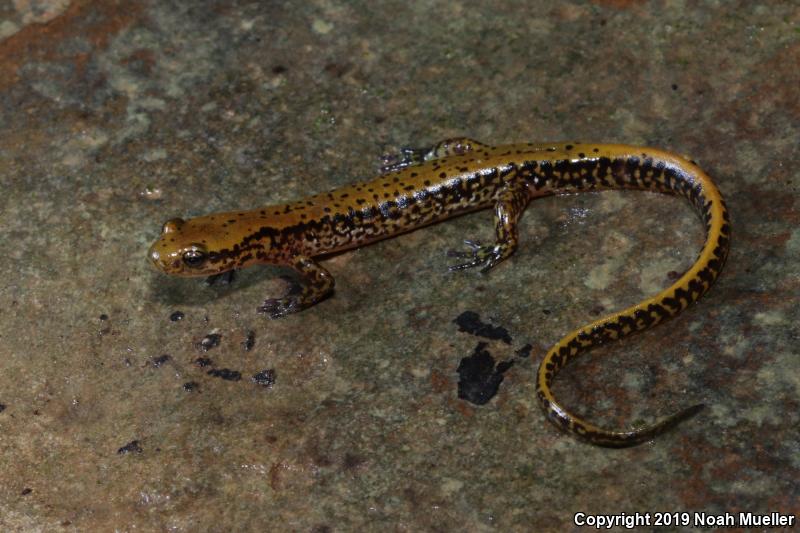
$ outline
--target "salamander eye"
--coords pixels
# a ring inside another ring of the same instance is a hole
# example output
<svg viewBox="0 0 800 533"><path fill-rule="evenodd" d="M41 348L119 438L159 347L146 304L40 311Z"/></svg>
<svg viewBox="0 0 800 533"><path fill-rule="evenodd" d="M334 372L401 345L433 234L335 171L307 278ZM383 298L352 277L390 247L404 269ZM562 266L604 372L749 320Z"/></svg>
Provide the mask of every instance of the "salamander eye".
<svg viewBox="0 0 800 533"><path fill-rule="evenodd" d="M174 232L180 229L180 227L186 222L180 218L174 218L165 222L162 227L162 234Z"/></svg>
<svg viewBox="0 0 800 533"><path fill-rule="evenodd" d="M203 249L196 245L193 245L191 249L187 250L182 257L183 261L188 267L195 268L200 267L205 261L207 257L207 253Z"/></svg>

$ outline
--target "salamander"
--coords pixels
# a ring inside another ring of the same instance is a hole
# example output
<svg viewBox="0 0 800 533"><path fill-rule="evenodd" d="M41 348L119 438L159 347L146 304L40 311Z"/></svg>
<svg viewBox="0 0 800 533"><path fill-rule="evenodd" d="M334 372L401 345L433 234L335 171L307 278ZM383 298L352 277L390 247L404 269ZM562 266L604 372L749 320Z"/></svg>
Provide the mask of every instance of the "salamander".
<svg viewBox="0 0 800 533"><path fill-rule="evenodd" d="M681 312L707 292L720 273L729 250L730 218L721 194L709 176L693 162L675 154L657 149L616 144L566 143L534 143L494 146L466 138L453 138L423 149L407 148L386 163L379 177L291 202L253 210L218 213L185 220L178 218L167 221L148 255L153 264L163 272L181 276L214 276L256 264L281 265L295 270L301 282L281 298L268 298L257 310L275 319L307 308L329 296L334 290L334 278L314 257L359 247L478 209L494 208L495 241L487 245L465 240L467 250L447 253L463 261L449 268L454 271L477 267L486 272L513 254L518 245L518 219L533 198L554 194L615 189L639 189L682 196L689 200L706 227L706 240L695 263L670 286L642 302L571 331L548 351L538 367L535 394L549 419L562 429L590 443L611 447L626 447L647 441L702 409L702 405L691 406L651 426L627 431L606 430L581 419L558 404L550 388L558 372L576 357L595 347L653 326Z"/></svg>

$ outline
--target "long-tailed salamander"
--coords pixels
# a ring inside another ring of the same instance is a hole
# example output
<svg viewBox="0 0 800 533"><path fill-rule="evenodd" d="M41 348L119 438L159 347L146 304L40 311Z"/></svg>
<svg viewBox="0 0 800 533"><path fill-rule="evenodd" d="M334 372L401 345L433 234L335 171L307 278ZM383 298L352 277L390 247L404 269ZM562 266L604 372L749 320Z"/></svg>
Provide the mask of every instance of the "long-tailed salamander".
<svg viewBox="0 0 800 533"><path fill-rule="evenodd" d="M706 225L706 240L694 265L669 287L637 304L572 331L549 350L538 367L536 393L549 419L557 426L593 444L615 447L631 446L650 439L698 411L702 405L692 406L651 426L629 431L610 431L591 424L566 411L555 399L550 389L555 376L569 362L593 347L653 326L677 314L701 297L718 277L729 249L729 216L719 191L708 175L693 162L672 153L656 149L615 144L539 143L491 146L466 138L449 139L425 149L404 149L375 180L351 185L293 202L253 210L212 214L187 220L173 219L164 224L159 238L148 251L151 262L164 273L185 276L213 276L256 264L283 265L294 270L303 282L282 298L266 300L258 310L275 318L310 307L334 292L334 278L313 257L362 246L474 210L494 207L495 243L484 245L467 240L468 252L449 252L465 262L449 268L455 271L479 266L485 272L513 254L518 245L518 220L529 202L536 197L562 193L616 189L638 189L685 196Z"/></svg>

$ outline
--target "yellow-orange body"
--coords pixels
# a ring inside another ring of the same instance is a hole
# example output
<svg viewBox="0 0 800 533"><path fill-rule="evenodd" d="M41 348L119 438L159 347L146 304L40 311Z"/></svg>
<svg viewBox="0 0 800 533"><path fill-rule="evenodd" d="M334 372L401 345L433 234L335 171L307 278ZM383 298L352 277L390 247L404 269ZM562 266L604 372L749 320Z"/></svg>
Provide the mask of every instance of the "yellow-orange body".
<svg viewBox="0 0 800 533"><path fill-rule="evenodd" d="M216 275L258 263L290 266L299 273L304 285L284 298L266 300L259 310L275 318L310 306L333 293L333 278L313 257L354 248L477 209L495 207L496 243L484 246L467 241L472 251L452 254L469 260L451 269L483 267L484 272L511 255L518 245L517 221L531 198L559 193L613 189L640 189L680 195L689 199L707 227L706 241L695 264L669 288L638 304L573 331L556 344L544 357L537 376L537 394L551 421L591 443L608 446L628 446L647 440L700 409L696 405L648 428L624 432L607 431L574 417L555 401L550 386L557 372L577 355L595 346L646 328L675 315L702 296L717 277L727 256L729 241L728 214L719 191L710 178L695 163L671 153L655 149L623 145L580 143L533 143L491 147L467 138L450 139L425 150L407 150L377 178L292 202L254 210L213 214L188 220L174 219L164 224L161 237L150 247L150 260L163 272L179 275Z"/></svg>

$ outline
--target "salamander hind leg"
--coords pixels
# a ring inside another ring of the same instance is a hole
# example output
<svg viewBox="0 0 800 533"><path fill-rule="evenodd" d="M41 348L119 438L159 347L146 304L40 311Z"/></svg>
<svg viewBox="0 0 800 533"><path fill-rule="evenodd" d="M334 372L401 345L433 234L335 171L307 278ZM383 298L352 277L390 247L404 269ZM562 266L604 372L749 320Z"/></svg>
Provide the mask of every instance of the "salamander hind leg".
<svg viewBox="0 0 800 533"><path fill-rule="evenodd" d="M271 318L277 318L309 308L332 294L334 287L334 279L328 271L312 259L304 256L297 256L290 266L298 273L301 279L283 298L274 298L268 299L258 308L258 312L267 314Z"/></svg>
<svg viewBox="0 0 800 533"><path fill-rule="evenodd" d="M466 137L458 137L444 140L437 143L432 146L420 148L402 147L399 154L391 154L383 157L383 163L380 169L381 173L385 174L391 172L400 170L410 166L419 165L432 160L442 158L451 155L461 155L487 145Z"/></svg>
<svg viewBox="0 0 800 533"><path fill-rule="evenodd" d="M499 194L495 207L495 224L496 242L491 245L481 245L478 241L464 240L465 245L471 249L467 252L453 251L448 252L449 257L468 259L467 262L449 267L450 272L481 266L481 272L486 272L513 254L518 246L518 220L530 200L530 195L527 185L523 182L507 185Z"/></svg>

